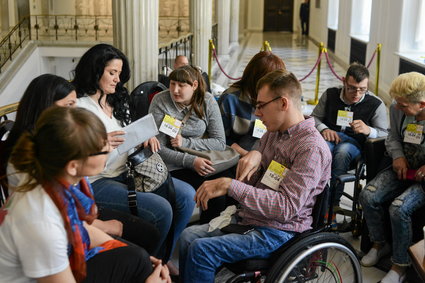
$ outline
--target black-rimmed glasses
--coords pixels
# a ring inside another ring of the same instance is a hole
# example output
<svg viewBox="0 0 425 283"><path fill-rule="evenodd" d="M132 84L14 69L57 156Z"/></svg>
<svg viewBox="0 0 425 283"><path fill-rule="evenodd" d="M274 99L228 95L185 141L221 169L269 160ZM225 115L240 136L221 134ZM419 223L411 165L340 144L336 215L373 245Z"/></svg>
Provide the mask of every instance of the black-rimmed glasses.
<svg viewBox="0 0 425 283"><path fill-rule="evenodd" d="M368 88L366 87L358 87L352 86L347 84L346 88L347 92L351 93L355 93L358 92L362 94L366 93L368 90Z"/></svg>
<svg viewBox="0 0 425 283"><path fill-rule="evenodd" d="M260 110L270 103L279 99L283 97L281 96L277 96L279 97L276 97L267 102L261 103L257 103L255 107L257 109L255 110Z"/></svg>

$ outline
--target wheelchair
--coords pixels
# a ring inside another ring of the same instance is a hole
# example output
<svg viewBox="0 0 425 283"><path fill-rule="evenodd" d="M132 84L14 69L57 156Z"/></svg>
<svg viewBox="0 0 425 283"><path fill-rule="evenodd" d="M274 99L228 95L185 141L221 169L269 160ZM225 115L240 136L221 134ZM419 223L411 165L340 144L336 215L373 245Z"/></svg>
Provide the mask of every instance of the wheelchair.
<svg viewBox="0 0 425 283"><path fill-rule="evenodd" d="M337 177L337 185L339 183L346 184L344 183L354 182L354 186L353 195L347 194L344 189L343 196L352 201L351 209L347 209L336 206L333 207L333 212L347 216L351 218L351 222L349 223L347 228L337 229L338 232L346 232L350 231L354 237L359 237L362 233L363 218L362 209L359 202L359 196L363 186L360 181L365 179L367 183L374 178L379 171L380 162L385 151L385 138L375 138L366 140L362 153L362 156L353 161L353 167L354 171L341 175Z"/></svg>
<svg viewBox="0 0 425 283"><path fill-rule="evenodd" d="M329 190L328 185L323 192L317 196L316 202L312 212L313 218L312 229L299 234L284 244L267 259L249 259L229 264L223 265L235 274L235 275L227 280L226 283L245 282L328 282L362 282L362 277L360 264L356 252L350 244L344 239L340 235L330 232L330 222L324 223L325 214L330 206L327 203Z"/></svg>

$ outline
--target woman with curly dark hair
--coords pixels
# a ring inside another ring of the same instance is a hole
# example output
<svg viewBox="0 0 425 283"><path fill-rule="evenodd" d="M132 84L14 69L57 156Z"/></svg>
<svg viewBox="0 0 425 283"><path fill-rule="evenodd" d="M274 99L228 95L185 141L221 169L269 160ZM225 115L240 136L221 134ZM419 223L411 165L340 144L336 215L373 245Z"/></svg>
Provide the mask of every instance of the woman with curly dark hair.
<svg viewBox="0 0 425 283"><path fill-rule="evenodd" d="M10 153L21 135L26 131L30 132L34 131L35 125L42 112L53 105L64 107L71 107L76 106L77 101L77 97L74 85L70 82L63 78L52 74L43 74L33 79L28 86L20 100L14 124L2 150L0 160L1 172L0 176L6 175L6 170ZM104 207L99 209L98 214L99 219L105 221L94 220L93 225L105 232L112 235L121 237L126 240L143 247L149 252L155 251L159 246L159 232L151 223L139 218L120 211L109 209ZM19 183L19 174L8 174L6 185L15 186ZM11 166L8 173L11 173Z"/></svg>
<svg viewBox="0 0 425 283"><path fill-rule="evenodd" d="M128 204L126 178L127 172L126 163L128 154L118 154L116 147L124 141L122 128L130 123L129 104L129 94L124 85L130 78L129 64L125 55L119 49L107 44L98 44L89 49L81 58L75 69L75 76L73 83L76 87L78 99L78 106L88 109L97 115L103 121L108 133L108 140L113 149L109 155L105 168L99 175L90 178L93 188L96 202L100 207L104 206L113 209L130 212ZM159 189L152 192L137 192L138 216L154 224L160 232L160 243L164 242L170 228L174 213L175 220L174 235L174 243L190 219L194 206L194 189L188 184L180 180L173 178L176 194L176 206L174 212L168 200L162 196ZM154 137L143 145L150 146L153 152L158 151L160 146L158 140Z"/></svg>

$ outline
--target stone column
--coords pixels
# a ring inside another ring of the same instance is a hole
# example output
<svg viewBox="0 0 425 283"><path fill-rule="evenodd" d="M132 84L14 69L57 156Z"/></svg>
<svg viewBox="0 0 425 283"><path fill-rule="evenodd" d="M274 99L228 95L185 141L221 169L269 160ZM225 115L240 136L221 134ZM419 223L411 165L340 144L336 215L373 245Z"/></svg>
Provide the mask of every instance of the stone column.
<svg viewBox="0 0 425 283"><path fill-rule="evenodd" d="M229 55L229 44L230 22L230 0L217 0L217 12L216 10L217 15L218 31L217 47L218 55Z"/></svg>
<svg viewBox="0 0 425 283"><path fill-rule="evenodd" d="M239 16L240 4L240 0L231 0L231 7L230 26L230 44L238 44L239 32Z"/></svg>
<svg viewBox="0 0 425 283"><path fill-rule="evenodd" d="M159 4L158 0L121 0L112 2L114 46L120 49L128 58L131 70L131 77L127 87L130 92L142 82L153 80L158 81L158 31L159 9Z"/></svg>
<svg viewBox="0 0 425 283"><path fill-rule="evenodd" d="M203 71L208 71L208 62L209 40L211 39L212 29L212 0L190 0L190 23L191 31L193 34L192 50L193 54L193 64L201 67Z"/></svg>

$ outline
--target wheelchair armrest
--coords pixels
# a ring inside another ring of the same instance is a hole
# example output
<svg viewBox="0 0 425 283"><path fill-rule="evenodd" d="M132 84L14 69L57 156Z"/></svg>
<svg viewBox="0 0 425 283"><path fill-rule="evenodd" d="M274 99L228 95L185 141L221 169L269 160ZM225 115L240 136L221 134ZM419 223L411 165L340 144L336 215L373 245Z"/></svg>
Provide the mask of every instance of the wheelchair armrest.
<svg viewBox="0 0 425 283"><path fill-rule="evenodd" d="M352 182L354 182L356 180L356 176L355 174L351 174L347 173L348 174L343 174L337 177L337 181L341 183Z"/></svg>

